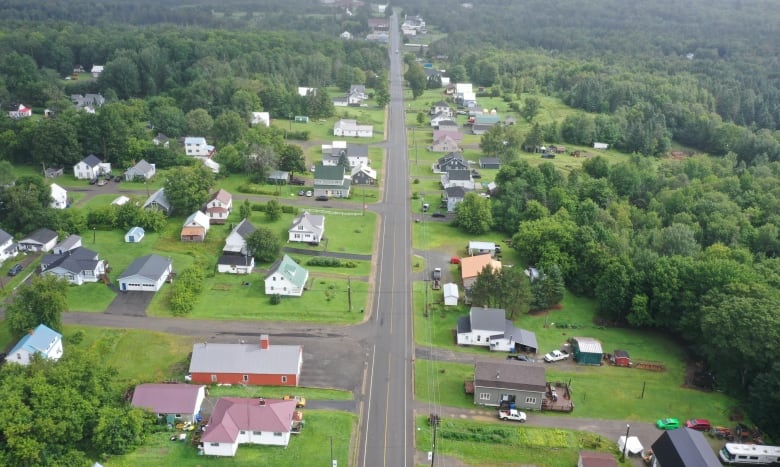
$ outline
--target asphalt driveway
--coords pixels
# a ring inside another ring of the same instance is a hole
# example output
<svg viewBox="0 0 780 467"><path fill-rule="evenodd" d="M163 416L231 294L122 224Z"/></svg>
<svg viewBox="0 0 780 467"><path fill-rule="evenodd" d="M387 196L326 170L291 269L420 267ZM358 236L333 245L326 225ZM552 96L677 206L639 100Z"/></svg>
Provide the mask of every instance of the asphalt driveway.
<svg viewBox="0 0 780 467"><path fill-rule="evenodd" d="M146 310L154 296L154 292L143 292L130 291L126 292L119 292L105 311L106 314L130 316L137 316L141 317L146 316Z"/></svg>

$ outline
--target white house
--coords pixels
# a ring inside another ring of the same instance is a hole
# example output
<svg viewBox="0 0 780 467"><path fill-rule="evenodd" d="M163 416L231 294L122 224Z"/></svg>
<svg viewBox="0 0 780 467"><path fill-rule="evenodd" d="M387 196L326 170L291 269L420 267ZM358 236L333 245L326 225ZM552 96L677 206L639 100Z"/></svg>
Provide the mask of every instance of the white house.
<svg viewBox="0 0 780 467"><path fill-rule="evenodd" d="M445 283L443 286L444 306L457 306L459 298L459 292L457 284L453 283Z"/></svg>
<svg viewBox="0 0 780 467"><path fill-rule="evenodd" d="M250 444L288 446L296 409L296 402L292 400L288 401L267 399L222 397L216 402L206 429L201 438L204 455L221 456L234 456L240 444Z"/></svg>
<svg viewBox="0 0 780 467"><path fill-rule="evenodd" d="M17 252L12 236L4 230L0 229L0 265L6 260L11 257L16 256Z"/></svg>
<svg viewBox="0 0 780 467"><path fill-rule="evenodd" d="M138 226L132 227L125 235L123 240L127 243L138 243L142 240L145 235L145 232L143 228Z"/></svg>
<svg viewBox="0 0 780 467"><path fill-rule="evenodd" d="M95 179L102 175L111 173L111 163L103 162L94 155L90 154L81 161L74 165L74 176L78 179L83 179L90 180Z"/></svg>
<svg viewBox="0 0 780 467"><path fill-rule="evenodd" d="M609 145L610 144L598 142L594 142L593 144L593 148L596 149L601 149L605 150L608 149Z"/></svg>
<svg viewBox="0 0 780 467"><path fill-rule="evenodd" d="M220 189L212 195L205 205L204 209L210 220L210 224L224 224L226 221L232 210L232 195L224 189Z"/></svg>
<svg viewBox="0 0 780 467"><path fill-rule="evenodd" d="M225 241L225 246L223 249L223 253L228 254L236 254L243 255L247 254L246 244L246 240L250 235L256 231L256 229L247 219L243 219L238 225L236 225L228 236Z"/></svg>
<svg viewBox="0 0 780 467"><path fill-rule="evenodd" d="M201 410L201 406L205 398L205 386L190 384L152 384L141 384L135 387L131 402L131 406L150 410L159 417L164 417L172 421L179 420L186 422L195 422Z"/></svg>
<svg viewBox="0 0 780 467"><path fill-rule="evenodd" d="M64 209L68 206L67 191L63 188L55 183L52 183L50 187L51 193L51 201L49 207L57 209Z"/></svg>
<svg viewBox="0 0 780 467"><path fill-rule="evenodd" d="M40 324L33 330L22 338L8 353L5 358L7 362L14 362L23 365L29 364L32 354L38 354L44 358L52 360L59 360L63 354L62 335L43 324Z"/></svg>
<svg viewBox="0 0 780 467"><path fill-rule="evenodd" d="M184 222L180 235L181 241L200 242L204 241L210 227L210 219L206 214L201 211L195 211Z"/></svg>
<svg viewBox="0 0 780 467"><path fill-rule="evenodd" d="M325 217L321 215L312 215L305 211L294 219L291 227L288 231L289 236L288 241L293 242L320 243L324 234L324 229Z"/></svg>
<svg viewBox="0 0 780 467"><path fill-rule="evenodd" d="M316 95L317 89L318 88L310 87L298 87L297 90L298 95L302 97L306 97L308 95L312 95L312 96Z"/></svg>
<svg viewBox="0 0 780 467"><path fill-rule="evenodd" d="M184 146L186 155L196 157L211 157L215 150L214 146L207 144L205 137L185 137Z"/></svg>
<svg viewBox="0 0 780 467"><path fill-rule="evenodd" d="M219 273L240 274L252 274L255 265L255 261L253 256L246 254L247 255L235 254L224 254L219 257L217 264L217 270Z"/></svg>
<svg viewBox="0 0 780 467"><path fill-rule="evenodd" d="M172 260L155 254L151 254L135 259L117 279L119 285L119 289L124 292L129 291L137 291L154 292L158 291L169 277L172 272Z"/></svg>
<svg viewBox="0 0 780 467"><path fill-rule="evenodd" d="M94 65L91 69L91 73L94 79L95 78L99 78L99 77L104 70L104 66L102 65Z"/></svg>
<svg viewBox="0 0 780 467"><path fill-rule="evenodd" d="M271 268L268 275L265 280L265 291L266 295L301 296L305 287L308 278L309 272L296 263L289 256L284 255L282 259L276 262Z"/></svg>
<svg viewBox="0 0 780 467"><path fill-rule="evenodd" d="M19 246L20 250L30 252L48 252L56 245L58 238L58 234L50 229L42 228L31 233L31 234L19 241Z"/></svg>
<svg viewBox="0 0 780 467"><path fill-rule="evenodd" d="M254 257L250 255L246 246L246 239L257 230L247 219L243 219L231 232L226 239L222 254L219 258L217 264L217 271L221 273L242 274L251 274L255 265Z"/></svg>
<svg viewBox="0 0 780 467"><path fill-rule="evenodd" d="M333 135L345 137L345 136L356 137L367 137L369 138L373 136L373 125L359 125L355 119L341 119L335 123L334 128Z"/></svg>
<svg viewBox="0 0 780 467"><path fill-rule="evenodd" d="M252 112L250 122L252 126L258 125L262 125L267 127L270 126L270 121L271 121L269 112Z"/></svg>
<svg viewBox="0 0 780 467"><path fill-rule="evenodd" d="M143 178L144 180L148 180L154 176L156 172L156 168L155 164L151 164L144 160L141 160L136 164L125 172L125 177L126 181L133 181L137 178Z"/></svg>
<svg viewBox="0 0 780 467"><path fill-rule="evenodd" d="M87 282L92 283L97 282L102 274L106 273L105 262L99 258L99 254L89 249L81 247L77 247L57 254L44 255L41 260L41 275L53 275L61 278L74 285L82 285Z"/></svg>
<svg viewBox="0 0 780 467"><path fill-rule="evenodd" d="M32 116L32 112L31 108L29 108L21 104L15 105L10 108L9 113L9 117L16 119L24 118Z"/></svg>
<svg viewBox="0 0 780 467"><path fill-rule="evenodd" d="M333 141L331 145L324 144L321 146L323 155L322 163L326 166L337 166L342 157L345 157L348 165L350 169L357 167L370 165L370 161L368 157L368 146L361 144L349 144L345 141Z"/></svg>
<svg viewBox="0 0 780 467"><path fill-rule="evenodd" d="M457 345L464 345L488 347L492 351L499 351L508 352L518 350L536 352L538 348L535 333L514 327L512 320L507 320L505 310L499 309L472 307L468 316L463 316L458 319L457 330Z"/></svg>

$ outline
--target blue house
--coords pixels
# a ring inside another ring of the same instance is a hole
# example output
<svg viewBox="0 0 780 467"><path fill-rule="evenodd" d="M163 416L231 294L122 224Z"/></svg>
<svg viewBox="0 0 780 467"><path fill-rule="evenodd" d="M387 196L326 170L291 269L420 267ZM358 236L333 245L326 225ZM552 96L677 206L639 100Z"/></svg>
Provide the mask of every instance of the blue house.
<svg viewBox="0 0 780 467"><path fill-rule="evenodd" d="M58 360L63 355L62 335L43 324L40 324L21 339L6 356L6 361L25 365L29 364L33 354L39 354L43 358L54 360Z"/></svg>

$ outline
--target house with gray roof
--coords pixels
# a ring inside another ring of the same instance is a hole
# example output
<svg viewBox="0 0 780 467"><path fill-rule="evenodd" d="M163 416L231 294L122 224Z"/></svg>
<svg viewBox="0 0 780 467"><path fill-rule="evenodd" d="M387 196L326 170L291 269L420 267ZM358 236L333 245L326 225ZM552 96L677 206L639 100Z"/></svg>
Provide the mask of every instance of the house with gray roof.
<svg viewBox="0 0 780 467"><path fill-rule="evenodd" d="M278 260L270 269L265 281L265 295L301 296L305 288L310 272L299 265L287 255L284 255L282 259Z"/></svg>
<svg viewBox="0 0 780 467"><path fill-rule="evenodd" d="M474 404L497 407L505 403L518 409L529 410L541 410L546 391L546 376L544 367L520 362L476 361L474 372Z"/></svg>
<svg viewBox="0 0 780 467"><path fill-rule="evenodd" d="M303 360L302 345L271 345L268 334L261 334L259 342L234 344L224 343L195 343L193 347L189 370L192 382L198 384L231 384L282 386L298 387Z"/></svg>
<svg viewBox="0 0 780 467"><path fill-rule="evenodd" d="M484 157L479 159L479 164L480 168L485 169L500 169L501 163L499 158L491 157Z"/></svg>
<svg viewBox="0 0 780 467"><path fill-rule="evenodd" d="M452 152L439 158L433 166L434 173L445 173L450 170L469 170L469 165L463 157L462 153L458 152Z"/></svg>
<svg viewBox="0 0 780 467"><path fill-rule="evenodd" d="M289 236L288 241L291 242L320 243L324 235L324 229L325 217L321 215L312 215L305 211L294 219L291 227L288 231Z"/></svg>
<svg viewBox="0 0 780 467"><path fill-rule="evenodd" d="M255 265L255 261L253 256L249 254L246 245L246 239L257 230L247 219L243 219L240 223L233 228L227 238L223 249L223 253L219 258L217 264L217 271L221 273L242 274L251 274Z"/></svg>
<svg viewBox="0 0 780 467"><path fill-rule="evenodd" d="M137 179L149 180L151 178L156 174L156 168L155 164L151 164L144 160L141 160L136 164L125 172L125 181L133 181Z"/></svg>
<svg viewBox="0 0 780 467"><path fill-rule="evenodd" d="M32 252L48 252L57 244L58 234L52 230L46 228L42 228L33 232L26 237L19 241L19 249L23 251Z"/></svg>
<svg viewBox="0 0 780 467"><path fill-rule="evenodd" d="M499 309L472 307L468 316L463 316L458 319L457 330L457 345L465 345L486 347L493 351L509 352L520 351L536 353L538 345L535 333L515 327L511 320L506 319L506 313L504 309Z"/></svg>
<svg viewBox="0 0 780 467"><path fill-rule="evenodd" d="M343 197L350 197L351 179L350 175L345 172L345 168L341 166L326 166L322 164L315 165L314 180L314 196Z"/></svg>
<svg viewBox="0 0 780 467"><path fill-rule="evenodd" d="M17 255L17 247L13 240L12 236L4 230L0 229L0 265L6 260Z"/></svg>
<svg viewBox="0 0 780 467"><path fill-rule="evenodd" d="M453 186L451 187L445 188L445 198L444 200L446 204L448 212L454 212L457 205L465 199L466 191L463 187L457 186Z"/></svg>
<svg viewBox="0 0 780 467"><path fill-rule="evenodd" d="M158 384L151 383L147 384L141 384L135 387L131 401L131 405L138 408L147 409L161 418L166 418L169 424L178 420L185 422L195 422L201 410L201 406L205 398L205 386L189 384Z"/></svg>
<svg viewBox="0 0 780 467"><path fill-rule="evenodd" d="M160 210L166 214L166 215L170 215L172 211L172 207L169 201L165 195L164 188L160 188L148 198L145 202L142 207L144 209L156 209Z"/></svg>
<svg viewBox="0 0 780 467"><path fill-rule="evenodd" d="M441 184L444 189L452 187L458 186L470 191L475 190L475 183L473 180L471 171L467 169L452 169L454 170L449 170L445 173L441 175Z"/></svg>
<svg viewBox="0 0 780 467"><path fill-rule="evenodd" d="M243 255L247 254L246 244L246 240L250 235L256 231L256 229L248 219L244 219L232 229L225 242L225 246L223 249L223 254L232 254Z"/></svg>
<svg viewBox="0 0 780 467"><path fill-rule="evenodd" d="M81 285L88 282L94 283L98 281L101 275L105 274L106 270L105 262L99 258L99 253L83 247L78 247L68 250L60 250L60 253L45 255L42 257L40 267L41 271L41 275L53 275L61 278L74 285Z"/></svg>
<svg viewBox="0 0 780 467"><path fill-rule="evenodd" d="M153 254L138 258L133 261L117 279L120 290L124 292L131 291L155 292L159 290L165 282L171 275L173 271L172 264L172 259Z"/></svg>
<svg viewBox="0 0 780 467"><path fill-rule="evenodd" d="M717 467L721 465L710 444L702 433L688 428L664 431L661 435L651 446L654 457L652 467L668 466L691 467Z"/></svg>
<svg viewBox="0 0 780 467"><path fill-rule="evenodd" d="M92 154L90 154L81 161L73 166L74 174L76 179L93 180L103 175L111 173L111 163L107 162L102 162L99 158Z"/></svg>
<svg viewBox="0 0 780 467"><path fill-rule="evenodd" d="M57 244L53 247L52 252L57 255L62 254L66 252L77 248L82 246L82 237L75 234L71 234L65 239Z"/></svg>
<svg viewBox="0 0 780 467"><path fill-rule="evenodd" d="M342 157L345 157L349 168L371 165L368 156L368 146L361 144L349 144L343 141L335 141L329 145L322 145L322 165L327 166L337 166Z"/></svg>

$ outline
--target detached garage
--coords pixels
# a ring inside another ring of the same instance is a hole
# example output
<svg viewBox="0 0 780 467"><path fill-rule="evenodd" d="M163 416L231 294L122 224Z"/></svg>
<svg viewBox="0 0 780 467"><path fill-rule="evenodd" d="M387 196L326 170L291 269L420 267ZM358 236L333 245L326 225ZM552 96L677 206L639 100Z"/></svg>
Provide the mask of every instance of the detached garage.
<svg viewBox="0 0 780 467"><path fill-rule="evenodd" d="M119 289L124 292L132 291L157 292L172 273L172 259L152 254L136 259L118 278Z"/></svg>
<svg viewBox="0 0 780 467"><path fill-rule="evenodd" d="M580 337L573 337L570 341L574 355L574 359L581 364L600 365L603 357L603 350L600 342L592 338Z"/></svg>

